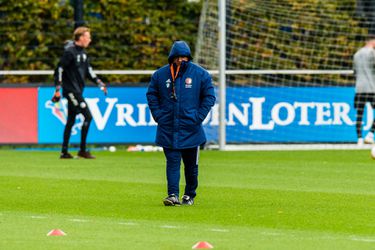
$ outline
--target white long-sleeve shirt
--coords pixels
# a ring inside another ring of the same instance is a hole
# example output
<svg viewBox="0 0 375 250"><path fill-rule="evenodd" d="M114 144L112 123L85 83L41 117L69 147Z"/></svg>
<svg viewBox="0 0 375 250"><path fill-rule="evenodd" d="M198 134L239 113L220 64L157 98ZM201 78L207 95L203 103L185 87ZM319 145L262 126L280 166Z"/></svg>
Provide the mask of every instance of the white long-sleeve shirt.
<svg viewBox="0 0 375 250"><path fill-rule="evenodd" d="M375 93L375 50L370 47L363 47L356 52L354 56L354 68L356 80L356 85L355 87L356 93Z"/></svg>

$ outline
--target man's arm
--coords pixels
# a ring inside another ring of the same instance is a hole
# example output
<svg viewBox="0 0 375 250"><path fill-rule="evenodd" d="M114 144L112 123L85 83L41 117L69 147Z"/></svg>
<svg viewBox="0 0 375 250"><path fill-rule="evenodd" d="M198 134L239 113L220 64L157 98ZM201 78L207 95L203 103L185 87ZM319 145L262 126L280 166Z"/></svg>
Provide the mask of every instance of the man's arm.
<svg viewBox="0 0 375 250"><path fill-rule="evenodd" d="M54 77L55 91L53 96L51 100L53 101L51 102L59 102L61 98L60 91L62 83L62 75L63 69L60 65L60 61L56 68L54 72Z"/></svg>
<svg viewBox="0 0 375 250"><path fill-rule="evenodd" d="M103 91L106 96L108 92L106 84L100 79L97 76L94 72L92 67L89 62L87 65L88 65L87 71L88 73L88 78L94 83Z"/></svg>
<svg viewBox="0 0 375 250"><path fill-rule="evenodd" d="M158 120L160 117L160 103L159 99L160 99L157 76L157 72L156 72L152 75L151 79L146 95L149 107L152 115L155 121L158 122Z"/></svg>
<svg viewBox="0 0 375 250"><path fill-rule="evenodd" d="M199 123L200 122L201 124L206 117L215 103L216 98L215 97L214 88L212 84L212 79L208 72L205 72L203 76L201 88L200 98L201 100L199 108L197 114Z"/></svg>
<svg viewBox="0 0 375 250"><path fill-rule="evenodd" d="M54 94L52 98L52 102L56 102L60 101L61 97L60 91L62 84L62 75L65 67L70 64L74 57L72 53L66 50L65 50L62 57L61 57L59 62L54 72L54 78L55 90Z"/></svg>

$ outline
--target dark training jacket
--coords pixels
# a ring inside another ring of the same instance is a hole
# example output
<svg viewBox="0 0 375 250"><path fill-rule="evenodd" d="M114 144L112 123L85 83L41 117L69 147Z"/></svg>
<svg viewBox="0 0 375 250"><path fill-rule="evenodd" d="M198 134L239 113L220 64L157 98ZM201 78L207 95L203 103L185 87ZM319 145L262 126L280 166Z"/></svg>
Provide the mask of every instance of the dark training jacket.
<svg viewBox="0 0 375 250"><path fill-rule="evenodd" d="M163 147L175 149L193 148L206 142L205 134L202 125L202 123L215 103L215 95L211 77L207 71L198 65L191 62L191 54L190 49L186 43L182 41L177 41L172 47L168 60L171 63L176 56L185 56L189 58L189 61L183 64L175 81L175 88L176 98L171 98L172 84L172 77L169 64L162 67L153 74L146 94L150 110L154 119L158 124L156 138L156 144Z"/></svg>
<svg viewBox="0 0 375 250"><path fill-rule="evenodd" d="M63 54L57 67L55 71L54 77L55 85L62 85L63 92L63 96L66 97L68 93L73 93L77 94L82 95L85 84L85 79L88 78L97 85L99 80L95 74L89 62L88 56L83 48L75 44L71 41L65 45Z"/></svg>

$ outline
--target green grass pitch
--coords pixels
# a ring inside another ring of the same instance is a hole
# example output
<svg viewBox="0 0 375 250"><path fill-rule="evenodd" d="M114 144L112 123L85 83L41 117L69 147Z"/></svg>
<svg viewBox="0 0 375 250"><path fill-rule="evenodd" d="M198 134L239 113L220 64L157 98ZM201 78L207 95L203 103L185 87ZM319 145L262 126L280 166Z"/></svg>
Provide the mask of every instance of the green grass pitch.
<svg viewBox="0 0 375 250"><path fill-rule="evenodd" d="M375 249L375 161L371 159L369 150L331 151L264 151L234 152L202 151L200 157L198 196L195 205L190 207L165 207L161 201L166 195L164 156L161 152L96 152L97 160L58 160L58 152L0 150L0 249L190 249L199 241L206 241L218 249ZM67 236L45 236L49 231L57 228L63 230ZM181 190L184 183L182 175Z"/></svg>

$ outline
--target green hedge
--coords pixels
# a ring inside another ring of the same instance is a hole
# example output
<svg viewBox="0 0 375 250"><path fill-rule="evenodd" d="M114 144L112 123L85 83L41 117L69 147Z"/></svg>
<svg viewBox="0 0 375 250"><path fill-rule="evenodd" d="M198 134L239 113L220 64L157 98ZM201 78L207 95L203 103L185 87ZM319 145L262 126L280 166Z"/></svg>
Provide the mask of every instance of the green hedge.
<svg viewBox="0 0 375 250"><path fill-rule="evenodd" d="M164 0L155 1L137 0L102 0L98 1L84 1L84 18L87 24L92 30L93 42L87 50L91 58L94 69L102 70L115 69L155 69L167 63L167 55L174 40L187 40L193 51L197 36L197 32L201 7L201 3L189 3L185 0L168 1ZM71 39L74 25L73 20L73 9L69 1L55 0L18 0L8 4L0 4L1 23L0 28L0 45L3 52L0 61L1 69L6 70L34 70L53 69L61 56L64 40ZM27 76L21 77L7 76L0 79L2 83L52 82L52 77L43 77ZM149 82L149 76L122 76L110 75L104 77L106 81L113 83L120 82Z"/></svg>
<svg viewBox="0 0 375 250"><path fill-rule="evenodd" d="M228 28L229 32L242 34L244 27L250 32L240 37L237 43L244 47L234 46L228 51L228 68L275 69L351 69L353 52L363 45L361 38L368 32L355 17L355 0L338 0L334 1L312 0L299 1L291 0L270 0L268 1L245 1L239 9L228 9L228 15L234 17L250 14L251 28L242 26L247 24L238 21ZM154 69L167 63L167 57L172 41L180 39L185 40L190 44L193 54L198 34L199 18L203 0L199 3L190 3L186 0L169 1L165 0L152 1L146 0L100 0L96 1L84 1L84 18L88 26L92 29L93 41L88 50L94 68L98 70L119 69ZM0 9L0 46L3 53L0 59L1 70L33 70L54 69L62 52L63 42L72 37L73 27L73 9L69 0L17 0L10 3L1 0ZM32 76L7 76L0 78L2 83L22 82L39 82L52 83L52 77ZM149 82L149 76L131 76L110 75L102 77L111 84L129 82ZM320 81L310 76L301 76L300 81ZM331 77L329 81L348 82L337 77ZM216 39L211 46L214 55L217 44ZM250 57L253 64L247 66ZM242 2L234 0L228 4Z"/></svg>

